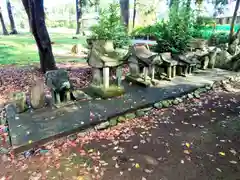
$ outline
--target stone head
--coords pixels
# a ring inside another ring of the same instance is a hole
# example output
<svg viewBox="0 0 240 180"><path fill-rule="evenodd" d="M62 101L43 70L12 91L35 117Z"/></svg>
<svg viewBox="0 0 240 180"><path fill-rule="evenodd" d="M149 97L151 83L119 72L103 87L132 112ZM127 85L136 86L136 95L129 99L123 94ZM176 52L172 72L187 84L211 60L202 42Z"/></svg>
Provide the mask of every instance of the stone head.
<svg viewBox="0 0 240 180"><path fill-rule="evenodd" d="M46 80L46 82L47 86L51 88L56 91L61 91L65 89L65 90L70 89L71 86L69 80L68 74L66 70L60 69L58 70L49 71L45 74Z"/></svg>

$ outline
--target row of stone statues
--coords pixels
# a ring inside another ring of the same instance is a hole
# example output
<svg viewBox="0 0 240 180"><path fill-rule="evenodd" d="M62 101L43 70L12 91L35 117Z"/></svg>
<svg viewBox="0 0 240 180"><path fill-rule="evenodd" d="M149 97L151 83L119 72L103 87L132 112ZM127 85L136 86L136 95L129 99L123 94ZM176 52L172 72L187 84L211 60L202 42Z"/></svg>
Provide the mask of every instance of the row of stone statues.
<svg viewBox="0 0 240 180"><path fill-rule="evenodd" d="M102 86L106 89L109 88L109 71L113 68L117 68L117 78L122 80L121 73L121 68L123 64L128 64L130 69L130 74L126 78L127 80L135 82L149 86L154 79L158 76L158 79L162 77L166 79L170 80L176 76L176 75L185 76L192 73L195 69L200 68L202 69L213 68L216 60L216 56L219 51L219 49L215 47L207 47L204 41L192 41L190 44L190 51L182 54L171 54L170 52L162 53L158 54L149 50L147 46L143 45L134 45L127 49L122 49L121 54L119 49L114 49L112 41L104 40L97 41L91 42L90 53L89 52L88 64L92 67L93 77L93 83L97 86ZM120 86L121 82L117 84Z"/></svg>

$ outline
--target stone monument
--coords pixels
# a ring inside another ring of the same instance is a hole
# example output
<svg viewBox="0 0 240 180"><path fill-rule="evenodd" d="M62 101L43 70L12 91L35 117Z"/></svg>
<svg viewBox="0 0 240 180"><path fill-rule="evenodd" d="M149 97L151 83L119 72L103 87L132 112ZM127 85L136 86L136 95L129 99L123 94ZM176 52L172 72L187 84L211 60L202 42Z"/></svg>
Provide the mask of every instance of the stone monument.
<svg viewBox="0 0 240 180"><path fill-rule="evenodd" d="M122 65L127 62L126 61L127 58L129 54L127 49L118 49L114 48L113 41L107 40L95 40L92 45L87 62L92 68L92 75L93 73L92 83L89 90L91 90L94 94L99 96L103 98L105 98L122 95L124 93L124 89L121 85L122 73ZM110 81L110 70L115 68L117 69L116 74L118 81L118 83L114 83Z"/></svg>

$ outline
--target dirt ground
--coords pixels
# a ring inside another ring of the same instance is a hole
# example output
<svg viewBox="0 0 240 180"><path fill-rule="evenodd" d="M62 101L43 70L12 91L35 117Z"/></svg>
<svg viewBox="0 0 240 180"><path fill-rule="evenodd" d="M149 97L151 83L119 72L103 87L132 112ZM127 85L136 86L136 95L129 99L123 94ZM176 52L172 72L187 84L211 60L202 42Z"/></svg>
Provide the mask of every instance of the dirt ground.
<svg viewBox="0 0 240 180"><path fill-rule="evenodd" d="M158 110L154 109L150 110L144 117L131 120L112 128L99 132L93 132L83 135L83 133L53 142L46 146L46 152L33 155L28 158L19 157L13 160L6 155L2 155L2 159L0 163L0 179L29 180L49 179L66 180L90 180L94 179L109 180L236 180L240 179L240 93L227 92L220 90L216 90L203 95L200 99L192 99L170 108Z"/></svg>

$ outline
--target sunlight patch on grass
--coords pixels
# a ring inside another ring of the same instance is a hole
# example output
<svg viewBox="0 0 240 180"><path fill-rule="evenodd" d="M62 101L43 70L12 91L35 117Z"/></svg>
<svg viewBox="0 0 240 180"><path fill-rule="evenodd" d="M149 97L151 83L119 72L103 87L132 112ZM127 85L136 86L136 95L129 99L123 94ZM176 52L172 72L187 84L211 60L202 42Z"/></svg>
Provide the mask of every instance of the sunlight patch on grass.
<svg viewBox="0 0 240 180"><path fill-rule="evenodd" d="M37 47L35 41L33 37L30 33L22 33L24 34L5 36L0 36L0 65L26 65L35 63L39 63L39 57ZM79 37L79 39L72 39L72 35L60 33L51 33L53 34L50 34L51 41L55 43L52 45L53 51L54 52L58 51L59 52L71 52L71 47L75 44L86 44L85 42L85 38L83 37ZM57 57L56 60L58 62L69 62L67 61L76 62L85 62L85 60L81 58L60 58Z"/></svg>

